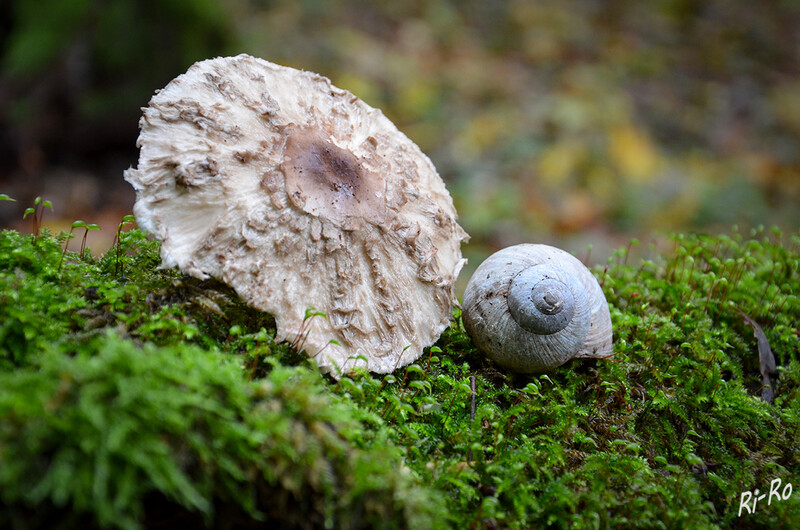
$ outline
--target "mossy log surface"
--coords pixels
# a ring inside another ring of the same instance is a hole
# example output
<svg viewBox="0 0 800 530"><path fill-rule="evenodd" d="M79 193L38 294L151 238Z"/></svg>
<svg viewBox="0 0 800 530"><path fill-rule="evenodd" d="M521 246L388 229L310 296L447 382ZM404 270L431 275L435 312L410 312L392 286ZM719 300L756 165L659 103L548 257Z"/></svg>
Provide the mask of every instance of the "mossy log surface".
<svg viewBox="0 0 800 530"><path fill-rule="evenodd" d="M631 245L618 251L608 264L593 269L609 301L615 335L615 357L608 361L573 361L544 376L519 376L500 371L476 351L456 311L452 325L418 362L384 377L358 371L337 380L319 374L311 360L274 339L274 319L242 304L227 286L159 269L159 245L133 228L103 257L63 250L68 235L0 233L0 528L73 528L262 527L267 521L286 528L427 528L636 527L653 528L800 527L800 335L800 235L760 230L726 236L675 235L640 259L631 257ZM762 377L757 329L762 331L776 358L777 370ZM742 504L743 494L776 490L780 493Z"/></svg>

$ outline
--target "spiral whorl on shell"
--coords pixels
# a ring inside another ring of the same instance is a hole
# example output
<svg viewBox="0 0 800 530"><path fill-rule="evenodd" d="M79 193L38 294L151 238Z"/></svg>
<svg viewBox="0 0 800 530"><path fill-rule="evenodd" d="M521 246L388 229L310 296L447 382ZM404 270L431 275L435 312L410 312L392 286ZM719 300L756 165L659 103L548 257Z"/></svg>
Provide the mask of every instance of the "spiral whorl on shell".
<svg viewBox="0 0 800 530"><path fill-rule="evenodd" d="M502 367L521 373L537 373L550 370L576 357L607 357L612 355L612 328L608 306L598 282L587 268L577 259L565 251L545 245L533 244L521 244L504 249L492 255L477 268L466 288L463 303L463 317L465 328L480 350Z"/></svg>

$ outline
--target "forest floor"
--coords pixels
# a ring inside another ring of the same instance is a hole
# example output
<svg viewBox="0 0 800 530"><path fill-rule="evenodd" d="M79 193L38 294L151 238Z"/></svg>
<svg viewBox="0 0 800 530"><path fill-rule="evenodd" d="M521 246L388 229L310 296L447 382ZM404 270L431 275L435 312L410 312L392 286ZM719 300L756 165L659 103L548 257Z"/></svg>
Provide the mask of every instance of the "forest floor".
<svg viewBox="0 0 800 530"><path fill-rule="evenodd" d="M86 249L64 251L68 236L34 228L35 235L7 230L0 235L0 526L16 528L83 527L157 528L188 524L220 528L257 526L269 521L291 528L433 528L632 527L655 528L800 528L800 456L797 443L800 426L800 233L760 230L728 236L673 235L668 251L653 249L646 259L629 257L635 240L593 271L608 298L614 330L614 357L609 360L573 361L545 375L523 376L503 372L477 352L455 309L451 325L417 362L384 376L357 370L337 380L320 374L311 360L275 339L274 319L242 304L231 289L219 282L194 280L173 269L160 269L159 244L126 225L108 252L95 257ZM78 225L72 247L91 228Z"/></svg>

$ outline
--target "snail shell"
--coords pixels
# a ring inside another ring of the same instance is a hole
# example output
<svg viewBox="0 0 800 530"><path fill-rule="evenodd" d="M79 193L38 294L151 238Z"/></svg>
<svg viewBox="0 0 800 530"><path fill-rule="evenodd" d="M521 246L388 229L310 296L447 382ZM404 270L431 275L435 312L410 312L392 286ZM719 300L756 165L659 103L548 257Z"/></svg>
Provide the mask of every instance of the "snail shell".
<svg viewBox="0 0 800 530"><path fill-rule="evenodd" d="M498 251L479 266L469 281L464 294L462 315L466 330L480 350L502 367L521 373L537 373L551 370L576 357L604 358L612 355L613 336L609 308L598 282L588 269L575 257L564 251L547 245L535 244L521 244Z"/></svg>

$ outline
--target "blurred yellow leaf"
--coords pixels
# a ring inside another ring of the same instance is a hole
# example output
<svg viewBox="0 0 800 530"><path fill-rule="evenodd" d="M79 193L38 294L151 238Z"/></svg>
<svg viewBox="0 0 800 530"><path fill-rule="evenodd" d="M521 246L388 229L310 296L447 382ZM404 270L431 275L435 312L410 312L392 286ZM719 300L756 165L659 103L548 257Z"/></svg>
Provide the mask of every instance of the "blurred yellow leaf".
<svg viewBox="0 0 800 530"><path fill-rule="evenodd" d="M646 133L630 124L613 127L609 133L609 156L620 171L624 178L636 182L645 182L651 179L657 169L658 163L658 155L654 146Z"/></svg>
<svg viewBox="0 0 800 530"><path fill-rule="evenodd" d="M542 184L551 188L556 188L562 186L577 167L583 157L583 145L571 140L565 140L548 147L543 153L539 160L538 167Z"/></svg>

